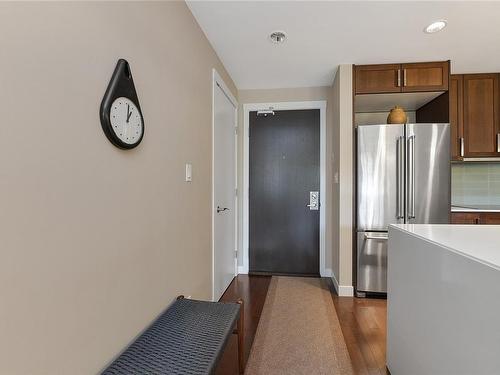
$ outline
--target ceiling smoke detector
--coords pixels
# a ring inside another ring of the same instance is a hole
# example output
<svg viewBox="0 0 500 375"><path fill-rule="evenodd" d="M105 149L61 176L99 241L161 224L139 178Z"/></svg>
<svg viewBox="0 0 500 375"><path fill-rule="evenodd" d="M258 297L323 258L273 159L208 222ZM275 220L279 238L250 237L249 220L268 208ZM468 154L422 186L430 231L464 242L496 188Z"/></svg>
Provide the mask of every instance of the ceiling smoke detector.
<svg viewBox="0 0 500 375"><path fill-rule="evenodd" d="M430 34L438 32L445 28L447 25L447 21L445 20L439 20L437 21L436 21L427 26L424 30L424 32Z"/></svg>
<svg viewBox="0 0 500 375"><path fill-rule="evenodd" d="M280 31L275 31L270 34L269 38L273 43L278 44L282 44L286 39L286 35L284 32Z"/></svg>

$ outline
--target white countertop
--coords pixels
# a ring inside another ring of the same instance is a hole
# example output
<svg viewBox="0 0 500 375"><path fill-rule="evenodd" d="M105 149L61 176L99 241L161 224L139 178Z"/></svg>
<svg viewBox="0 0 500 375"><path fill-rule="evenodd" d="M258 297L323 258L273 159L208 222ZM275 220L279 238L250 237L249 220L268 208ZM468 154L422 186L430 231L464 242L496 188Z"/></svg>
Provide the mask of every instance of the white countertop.
<svg viewBox="0 0 500 375"><path fill-rule="evenodd" d="M500 225L474 225L422 224L394 224L393 227L423 239L442 246L450 250L494 268L500 271Z"/></svg>
<svg viewBox="0 0 500 375"><path fill-rule="evenodd" d="M497 323L500 309L500 235L500 226L466 225L429 225L408 224L389 226L388 263L387 347L387 366L392 375L432 375L436 374L457 375L486 375L499 374L500 364L500 327Z"/></svg>

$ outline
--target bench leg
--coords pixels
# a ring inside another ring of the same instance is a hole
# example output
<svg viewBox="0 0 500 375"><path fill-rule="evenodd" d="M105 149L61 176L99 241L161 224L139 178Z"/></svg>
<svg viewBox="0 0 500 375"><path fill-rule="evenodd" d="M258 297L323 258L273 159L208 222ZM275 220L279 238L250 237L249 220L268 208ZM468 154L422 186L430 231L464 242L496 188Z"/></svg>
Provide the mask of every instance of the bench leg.
<svg viewBox="0 0 500 375"><path fill-rule="evenodd" d="M245 368L244 338L244 303L242 299L238 299L237 303L240 304L240 315L237 324L238 346L238 355L239 373L243 375Z"/></svg>

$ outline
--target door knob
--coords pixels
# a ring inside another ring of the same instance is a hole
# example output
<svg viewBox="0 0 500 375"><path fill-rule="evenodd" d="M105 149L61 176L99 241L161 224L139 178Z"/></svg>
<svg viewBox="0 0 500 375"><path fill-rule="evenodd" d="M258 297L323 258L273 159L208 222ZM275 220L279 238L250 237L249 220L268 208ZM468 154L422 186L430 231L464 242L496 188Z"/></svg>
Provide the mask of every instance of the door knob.
<svg viewBox="0 0 500 375"><path fill-rule="evenodd" d="M229 210L229 208L225 207L221 208L220 206L217 206L217 213L219 213L223 211Z"/></svg>

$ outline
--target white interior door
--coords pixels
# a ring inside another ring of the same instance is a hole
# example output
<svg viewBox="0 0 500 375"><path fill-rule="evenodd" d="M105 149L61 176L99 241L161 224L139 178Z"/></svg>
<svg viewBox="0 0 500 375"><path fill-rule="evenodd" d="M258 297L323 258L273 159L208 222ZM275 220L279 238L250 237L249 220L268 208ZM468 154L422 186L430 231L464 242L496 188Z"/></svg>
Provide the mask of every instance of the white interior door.
<svg viewBox="0 0 500 375"><path fill-rule="evenodd" d="M236 114L236 108L220 86L216 85L214 89L214 166L214 191L213 210L214 236L213 293L213 299L218 300L232 281L236 273L236 220L236 141L235 136Z"/></svg>

